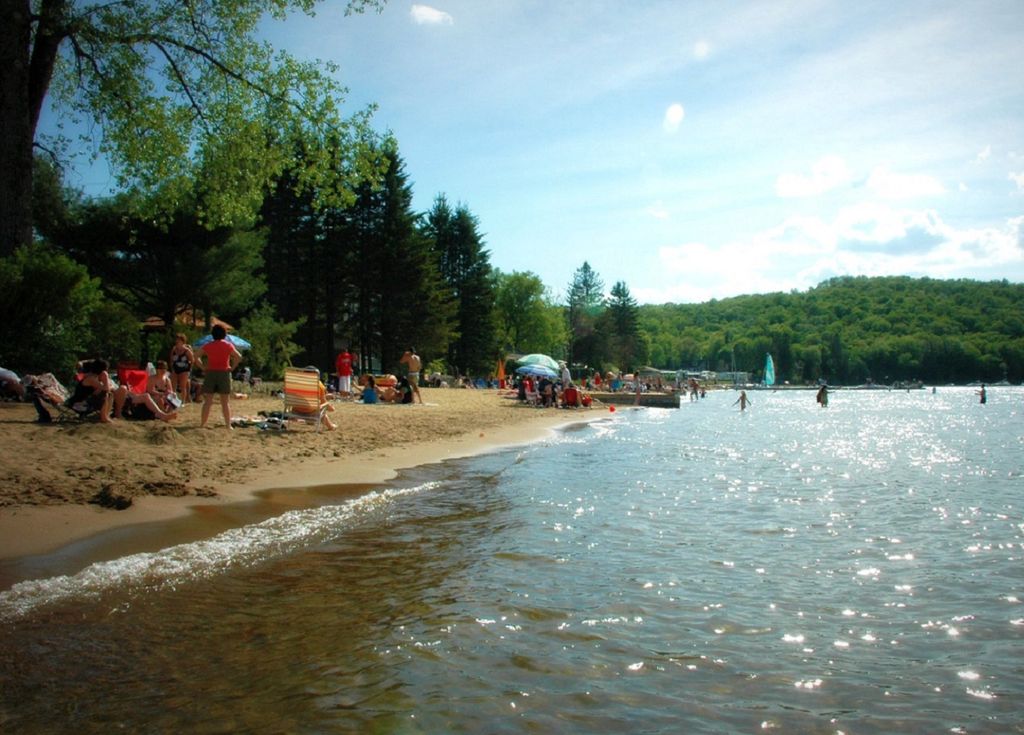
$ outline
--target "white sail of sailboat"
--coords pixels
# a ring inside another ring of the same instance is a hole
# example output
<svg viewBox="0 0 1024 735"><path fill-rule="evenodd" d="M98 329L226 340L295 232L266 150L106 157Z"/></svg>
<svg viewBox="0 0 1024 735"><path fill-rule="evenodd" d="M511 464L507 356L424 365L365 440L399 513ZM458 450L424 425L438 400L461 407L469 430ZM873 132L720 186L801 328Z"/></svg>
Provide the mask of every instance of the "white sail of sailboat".
<svg viewBox="0 0 1024 735"><path fill-rule="evenodd" d="M773 360L771 354L767 353L764 373L764 383L766 387L774 385L775 381L775 372Z"/></svg>

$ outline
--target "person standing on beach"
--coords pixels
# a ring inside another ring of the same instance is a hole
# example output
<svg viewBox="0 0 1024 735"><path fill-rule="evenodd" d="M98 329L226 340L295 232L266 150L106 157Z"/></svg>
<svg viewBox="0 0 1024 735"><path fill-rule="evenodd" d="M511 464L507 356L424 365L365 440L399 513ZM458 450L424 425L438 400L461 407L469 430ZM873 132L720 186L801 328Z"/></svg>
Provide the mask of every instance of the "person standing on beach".
<svg viewBox="0 0 1024 735"><path fill-rule="evenodd" d="M414 347L410 347L402 356L400 363L406 365L408 370L408 380L413 392L418 399L421 406L423 403L418 384L420 374L422 367L422 363Z"/></svg>
<svg viewBox="0 0 1024 735"><path fill-rule="evenodd" d="M170 363L173 373L173 378L172 382L174 389L185 403L191 402L190 372L192 365L195 361L195 356L191 347L187 342L186 334L177 333L175 343L170 352Z"/></svg>
<svg viewBox="0 0 1024 735"><path fill-rule="evenodd" d="M226 330L221 324L213 325L211 332L213 339L201 347L199 359L204 369L203 388L204 401L201 414L201 428L206 428L215 393L219 395L226 428L231 431L231 415L229 401L231 390L231 378L233 370L242 359L241 355L232 343L226 340Z"/></svg>
<svg viewBox="0 0 1024 735"><path fill-rule="evenodd" d="M351 385L354 357L348 350L348 346L344 346L336 359L336 372L338 376L338 394L347 398L352 396Z"/></svg>
<svg viewBox="0 0 1024 735"><path fill-rule="evenodd" d="M740 404L741 412L744 412L748 405L752 405L747 396L745 390L741 390L740 396L736 402L732 405Z"/></svg>

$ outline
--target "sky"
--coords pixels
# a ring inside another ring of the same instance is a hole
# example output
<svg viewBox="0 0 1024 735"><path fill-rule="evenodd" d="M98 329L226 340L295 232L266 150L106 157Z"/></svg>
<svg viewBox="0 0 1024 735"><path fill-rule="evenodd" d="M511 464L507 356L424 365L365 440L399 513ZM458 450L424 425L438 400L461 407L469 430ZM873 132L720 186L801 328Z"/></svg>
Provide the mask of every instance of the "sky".
<svg viewBox="0 0 1024 735"><path fill-rule="evenodd" d="M345 17L341 0L329 0L312 19L301 15L263 24L265 39L297 56L335 62L352 111L375 103L374 127L394 133L414 192L414 208L426 212L440 193L475 214L493 265L503 271L533 271L559 299L585 260L597 271L608 289L621 280L640 303L692 303L744 294L808 289L831 277L850 275L1024 280L1024 4L1021 0L921 1L788 0L784 2L658 0L433 0L428 4L392 0L380 11Z"/></svg>

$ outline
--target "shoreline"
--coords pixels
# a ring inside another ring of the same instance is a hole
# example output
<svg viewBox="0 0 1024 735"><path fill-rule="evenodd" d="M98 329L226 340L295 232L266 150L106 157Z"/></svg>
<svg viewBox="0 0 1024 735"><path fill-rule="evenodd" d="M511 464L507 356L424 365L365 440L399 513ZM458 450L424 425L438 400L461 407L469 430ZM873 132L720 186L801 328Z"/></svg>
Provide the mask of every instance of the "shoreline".
<svg viewBox="0 0 1024 735"><path fill-rule="evenodd" d="M410 469L512 448L539 441L564 428L608 417L599 407L590 410L532 409L505 399L499 391L432 390L424 396L439 401L423 406L366 407L352 403L340 404L333 417L341 420L343 435L303 427L287 432L287 451L261 452L266 447L246 447L243 452L252 465L236 479L208 482L206 478L217 473L217 456L191 479L187 493L176 487L169 495L161 495L159 483L146 483L144 474L133 481L157 486L157 493L134 496L128 509L115 510L82 501L74 491L82 469L69 459L66 467L50 465L51 470L68 474L63 498L0 505L0 561L8 569L46 557L63 557L62 566L74 565L77 560L92 561L104 537L119 536L113 547L146 546L144 536L157 536L176 523L187 529L190 519L221 517L213 526L231 526L230 516L241 516L243 525L248 512L243 507L317 504L317 490L326 489L328 496L366 492ZM199 433L201 438L230 452L233 439L261 444L276 438L245 434L247 428L227 432L221 427L201 431L188 425L160 427L159 422L126 422L117 441L128 446L129 453L166 438L166 432ZM344 430L365 419L367 433L372 433L373 424L382 424L378 437L356 452L331 450L331 444L347 444ZM96 424L69 424L60 429L80 449L102 435L106 428ZM420 419L425 413L436 436L400 430L419 424L404 419ZM9 437L7 423L25 424L23 415L8 423L0 413L0 441ZM108 470L115 475L133 465L130 457ZM100 470L94 484L109 489ZM53 431L52 427L40 426L39 431ZM239 414L240 400L232 404ZM47 495L61 494L51 487Z"/></svg>

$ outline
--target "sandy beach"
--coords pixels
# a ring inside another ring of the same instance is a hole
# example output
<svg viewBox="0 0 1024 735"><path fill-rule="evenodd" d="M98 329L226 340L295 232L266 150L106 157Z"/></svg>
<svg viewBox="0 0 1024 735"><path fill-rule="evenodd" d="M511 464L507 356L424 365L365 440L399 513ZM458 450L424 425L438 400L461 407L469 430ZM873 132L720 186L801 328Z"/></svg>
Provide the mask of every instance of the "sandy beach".
<svg viewBox="0 0 1024 735"><path fill-rule="evenodd" d="M39 424L31 404L0 403L0 441L4 447L0 473L0 560L43 553L112 528L185 516L198 506L246 501L259 491L327 485L373 483L391 479L399 470L537 440L559 426L606 417L604 407L575 410L537 409L521 405L502 390L423 389L424 405L365 405L338 401L331 415L339 430L316 433L310 424L295 422L286 431L264 431L253 426L226 430L215 405L209 428L199 429L199 405L186 405L174 422L120 420L106 426L95 421ZM232 401L233 415L253 417L281 409L281 399L267 395Z"/></svg>

